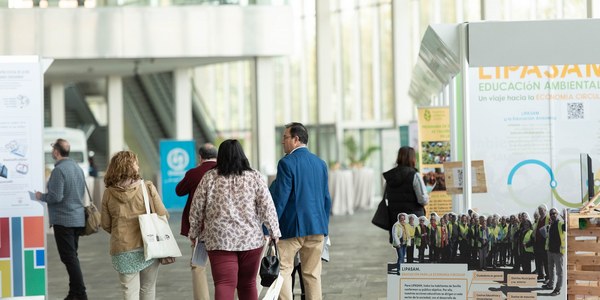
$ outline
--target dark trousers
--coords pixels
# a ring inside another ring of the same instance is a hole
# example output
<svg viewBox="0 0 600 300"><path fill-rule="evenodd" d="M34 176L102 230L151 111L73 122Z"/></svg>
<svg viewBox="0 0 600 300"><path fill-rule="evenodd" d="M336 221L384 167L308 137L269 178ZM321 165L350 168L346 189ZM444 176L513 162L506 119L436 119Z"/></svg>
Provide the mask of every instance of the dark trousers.
<svg viewBox="0 0 600 300"><path fill-rule="evenodd" d="M78 251L78 242L80 233L82 232L84 228L74 227L66 227L59 225L53 225L54 231L54 235L61 262L65 265L69 278L69 295L85 298L86 294L86 288L84 282L77 251Z"/></svg>
<svg viewBox="0 0 600 300"><path fill-rule="evenodd" d="M258 248L253 250L243 251L231 251L215 250L207 251L208 253L215 289L215 299L234 299L234 295L236 288L239 300L258 300L258 295L256 285L256 275L259 268L262 252L262 248Z"/></svg>
<svg viewBox="0 0 600 300"><path fill-rule="evenodd" d="M430 246L429 251L429 261L432 263L436 263L440 261L441 254L440 251L441 249L438 247L434 246Z"/></svg>
<svg viewBox="0 0 600 300"><path fill-rule="evenodd" d="M547 253L544 247L536 247L534 250L535 261L535 265L538 277L538 279L548 278L548 258Z"/></svg>
<svg viewBox="0 0 600 300"><path fill-rule="evenodd" d="M419 263L425 263L425 254L426 246L421 246L419 247L418 248L418 257Z"/></svg>
<svg viewBox="0 0 600 300"><path fill-rule="evenodd" d="M407 246L406 251L406 262L409 263L413 263L414 261L414 251L415 247L414 244L414 240L413 240L410 246Z"/></svg>
<svg viewBox="0 0 600 300"><path fill-rule="evenodd" d="M450 243L451 250L450 257L450 262L454 262L457 260L457 256L459 244L458 240L455 240Z"/></svg>
<svg viewBox="0 0 600 300"><path fill-rule="evenodd" d="M521 254L520 254L517 246L516 246L512 248L512 252L513 266L513 273L518 273L520 270L521 258Z"/></svg>
<svg viewBox="0 0 600 300"><path fill-rule="evenodd" d="M470 249L470 245L469 245L467 240L466 239L459 241L460 248L459 246L460 255L460 262L465 264L469 262L469 258L471 250Z"/></svg>
<svg viewBox="0 0 600 300"><path fill-rule="evenodd" d="M531 261L532 261L534 257L533 253L525 252L520 255L522 271L523 274L531 274Z"/></svg>
<svg viewBox="0 0 600 300"><path fill-rule="evenodd" d="M451 261L451 246L449 245L445 245L447 246L440 247L439 250L440 254L439 255L441 258L441 262L444 263L450 263Z"/></svg>

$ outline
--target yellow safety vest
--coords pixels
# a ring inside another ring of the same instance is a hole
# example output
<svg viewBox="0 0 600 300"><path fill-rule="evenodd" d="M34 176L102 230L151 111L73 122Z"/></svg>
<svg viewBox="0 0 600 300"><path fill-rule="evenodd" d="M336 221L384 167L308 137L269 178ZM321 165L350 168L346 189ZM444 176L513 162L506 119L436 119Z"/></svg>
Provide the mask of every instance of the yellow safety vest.
<svg viewBox="0 0 600 300"><path fill-rule="evenodd" d="M534 248L533 245L528 247L526 246L527 244L531 239L531 237L533 232L530 228L525 234L523 239L523 243L525 251L525 252L532 253L534 252Z"/></svg>
<svg viewBox="0 0 600 300"><path fill-rule="evenodd" d="M409 238L410 239L414 238L415 234L415 226L413 226L409 224L407 224L407 227L406 227Z"/></svg>

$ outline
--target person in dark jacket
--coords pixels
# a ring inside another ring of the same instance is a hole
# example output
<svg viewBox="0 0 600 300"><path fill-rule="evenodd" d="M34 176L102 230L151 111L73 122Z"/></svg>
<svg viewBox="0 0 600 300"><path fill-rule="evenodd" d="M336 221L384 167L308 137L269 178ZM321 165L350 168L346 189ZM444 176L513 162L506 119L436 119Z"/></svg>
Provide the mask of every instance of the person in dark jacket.
<svg viewBox="0 0 600 300"><path fill-rule="evenodd" d="M564 261L566 246L565 233L566 229L565 224L561 219L556 208L551 208L549 212L550 219L550 223L547 227L546 250L548 252L549 268L549 279L547 283L541 287L544 289L552 289L555 283L556 283L555 287L550 296L556 296L560 294L564 275L563 271L565 266ZM557 278L555 279L555 273Z"/></svg>
<svg viewBox="0 0 600 300"><path fill-rule="evenodd" d="M395 224L395 218L399 213L414 214L418 217L426 215L424 207L429 201L429 196L426 191L425 185L420 174L415 167L416 161L415 151L412 147L404 146L399 149L396 162L397 166L383 173L383 176L386 181L385 196L388 201L388 214L391 218L389 224ZM390 244L392 241L391 225L389 230Z"/></svg>
<svg viewBox="0 0 600 300"><path fill-rule="evenodd" d="M179 196L183 196L187 195L187 201L182 214L181 227L181 235L188 237L190 226L189 215L191 204L193 200L196 189L205 173L216 167L217 150L212 144L206 143L199 148L200 164L196 167L187 171L183 179L176 185L176 194ZM193 290L194 300L206 300L210 299L206 274L205 267L201 266L191 265L192 272Z"/></svg>

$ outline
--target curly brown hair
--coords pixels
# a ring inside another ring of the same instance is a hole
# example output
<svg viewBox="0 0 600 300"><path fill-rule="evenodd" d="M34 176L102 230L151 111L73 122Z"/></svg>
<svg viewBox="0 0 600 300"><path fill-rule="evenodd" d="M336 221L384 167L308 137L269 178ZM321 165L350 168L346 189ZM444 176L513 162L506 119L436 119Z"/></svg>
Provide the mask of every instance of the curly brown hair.
<svg viewBox="0 0 600 300"><path fill-rule="evenodd" d="M126 180L131 180L133 181L141 179L139 172L134 168L134 164L138 164L138 160L137 156L134 152L130 151L120 151L114 155L111 159L106 171L104 178L104 181L106 188L116 186L120 183Z"/></svg>

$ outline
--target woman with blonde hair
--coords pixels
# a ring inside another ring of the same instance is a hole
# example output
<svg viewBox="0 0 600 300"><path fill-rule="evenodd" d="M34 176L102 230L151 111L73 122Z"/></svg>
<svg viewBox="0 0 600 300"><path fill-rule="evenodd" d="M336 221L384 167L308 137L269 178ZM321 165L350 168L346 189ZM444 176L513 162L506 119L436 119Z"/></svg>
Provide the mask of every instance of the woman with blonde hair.
<svg viewBox="0 0 600 300"><path fill-rule="evenodd" d="M111 158L104 179L107 190L103 193L101 219L103 229L111 235L110 242L110 253L113 267L119 274L119 280L124 300L136 299L149 300L155 299L155 289L159 265L159 260L153 259L146 261L144 257L144 248L138 219L138 215L146 213L142 188L146 187L151 210L159 215L168 215L156 188L151 181L142 181L139 171L138 160L136 154L130 151L120 151Z"/></svg>

